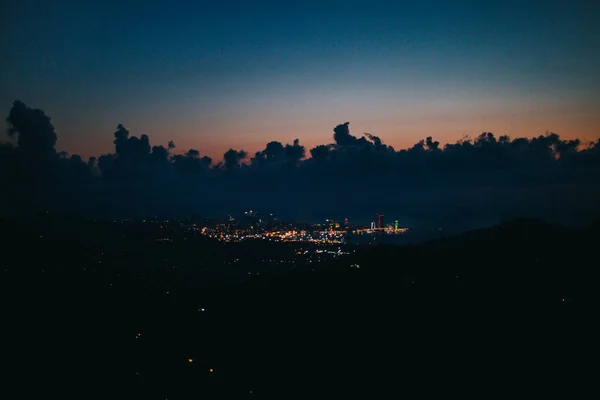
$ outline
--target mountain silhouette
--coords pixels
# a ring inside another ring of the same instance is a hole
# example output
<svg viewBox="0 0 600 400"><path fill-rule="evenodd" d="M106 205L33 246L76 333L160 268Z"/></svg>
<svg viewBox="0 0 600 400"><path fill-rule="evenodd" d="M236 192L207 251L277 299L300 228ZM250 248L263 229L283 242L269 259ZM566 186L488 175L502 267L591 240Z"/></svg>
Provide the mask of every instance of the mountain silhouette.
<svg viewBox="0 0 600 400"><path fill-rule="evenodd" d="M0 289L5 303L8 343L19 350L18 357L4 360L10 365L37 364L27 376L16 372L6 381L30 391L41 388L81 394L92 389L100 398L118 390L121 398L186 398L201 395L211 398L246 398L250 390L269 398L307 398L312 394L377 396L392 393L423 393L423 386L434 392L474 390L477 385L519 390L526 386L541 390L530 371L547 379L558 377L565 383L584 368L579 355L587 352L595 321L589 317L597 300L595 258L585 251L598 243L588 229L567 229L537 220L519 220L415 246L367 245L328 264L269 269L254 273L266 255L275 258L291 250L286 244L255 242L230 245L200 236L174 236L181 239L162 245L152 239L164 237L164 220L151 223L86 221L45 214L21 224L15 219L1 221L6 249L28 248L26 252L5 250ZM241 267L223 262L235 256L251 260ZM40 386L24 385L33 378ZM569 365L568 372L556 365Z"/></svg>
<svg viewBox="0 0 600 400"><path fill-rule="evenodd" d="M423 247L440 249L443 248L461 249L470 248L496 248L500 245L521 248L525 247L530 249L534 248L538 249L543 247L552 246L572 240L575 235L573 231L561 226L548 223L540 219L531 219L523 218L506 222L492 227L479 229L471 231L451 237L436 239L426 243L422 244Z"/></svg>

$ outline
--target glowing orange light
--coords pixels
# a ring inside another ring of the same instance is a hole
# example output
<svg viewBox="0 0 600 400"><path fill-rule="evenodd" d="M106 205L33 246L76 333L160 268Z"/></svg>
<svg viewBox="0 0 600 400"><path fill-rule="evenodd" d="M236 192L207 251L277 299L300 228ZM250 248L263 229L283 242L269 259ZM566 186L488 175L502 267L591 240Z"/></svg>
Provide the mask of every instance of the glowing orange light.
<svg viewBox="0 0 600 400"><path fill-rule="evenodd" d="M194 359L192 358L188 358L188 363L193 363Z"/></svg>
<svg viewBox="0 0 600 400"><path fill-rule="evenodd" d="M211 368L210 367L209 372L213 373L211 372L213 372L215 371Z"/></svg>

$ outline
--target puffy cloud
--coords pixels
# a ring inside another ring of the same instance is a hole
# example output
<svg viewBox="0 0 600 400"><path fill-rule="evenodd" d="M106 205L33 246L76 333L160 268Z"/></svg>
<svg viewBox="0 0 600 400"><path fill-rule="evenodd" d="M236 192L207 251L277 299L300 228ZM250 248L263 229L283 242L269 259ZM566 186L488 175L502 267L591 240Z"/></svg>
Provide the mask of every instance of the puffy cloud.
<svg viewBox="0 0 600 400"><path fill-rule="evenodd" d="M292 218L310 218L341 212L371 219L374 210L388 210L409 219L468 223L472 226L506 216L562 217L566 221L596 212L594 200L600 200L600 140L583 147L579 140L564 140L554 133L528 138L510 138L485 132L473 139L466 137L443 146L431 136L406 149L396 151L377 136L367 133L359 138L351 134L348 121L333 128L333 142L316 146L307 152L297 138L291 145L272 140L250 159L244 150L229 149L223 156L223 161L214 165L211 159L195 149L174 155L175 143L151 146L148 135L134 136L122 125L118 125L113 135L114 153L93 157L86 163L78 156L55 152L56 134L48 116L17 101L13 106L7 119L10 136L17 139L16 144L0 143L0 179L9 195L0 198L2 211L10 212L19 208L30 210L52 206L66 211L108 216L125 215L217 214L256 206L286 214Z"/></svg>

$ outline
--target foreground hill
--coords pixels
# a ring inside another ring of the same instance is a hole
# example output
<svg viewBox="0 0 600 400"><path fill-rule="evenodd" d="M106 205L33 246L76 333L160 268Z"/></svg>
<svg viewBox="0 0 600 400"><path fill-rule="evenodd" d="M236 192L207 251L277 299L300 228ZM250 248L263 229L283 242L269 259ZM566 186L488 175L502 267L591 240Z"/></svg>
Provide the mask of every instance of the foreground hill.
<svg viewBox="0 0 600 400"><path fill-rule="evenodd" d="M46 252L49 246L30 237L27 262L37 260L44 266L18 265L18 257L5 269L2 287L5 322L11 357L4 358L23 397L38 392L76 398L295 398L355 396L373 398L420 394L464 395L470 392L478 396L507 391L554 391L559 384L576 385L586 382L587 355L596 329L592 305L598 301L596 286L598 229L570 230L535 221L524 220L410 247L381 246L362 251L328 266L306 269L280 276L264 274L236 284L198 289L193 275L175 274L164 269L144 269L134 260L109 260L91 274L89 262L100 248L79 246L77 252Z"/></svg>

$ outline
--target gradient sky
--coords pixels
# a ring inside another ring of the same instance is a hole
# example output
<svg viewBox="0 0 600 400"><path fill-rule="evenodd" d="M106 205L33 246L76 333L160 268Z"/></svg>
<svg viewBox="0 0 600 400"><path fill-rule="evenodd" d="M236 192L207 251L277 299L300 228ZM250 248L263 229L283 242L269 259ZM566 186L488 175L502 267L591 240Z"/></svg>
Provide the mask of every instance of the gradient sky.
<svg viewBox="0 0 600 400"><path fill-rule="evenodd" d="M297 137L307 148L332 141L333 126L350 120L352 134L373 133L398 149L406 147L429 135L443 143L487 131L514 136L535 136L552 130L562 136L594 140L600 138L600 7L596 1L352 1L159 1L48 1L4 0L0 6L0 111L6 115L16 98L51 115L59 137L57 148L86 157L113 151L112 135L118 122L124 124L135 136L147 132L153 145L175 141L178 152L193 147L218 160L229 147L255 152L272 140L290 142Z"/></svg>

